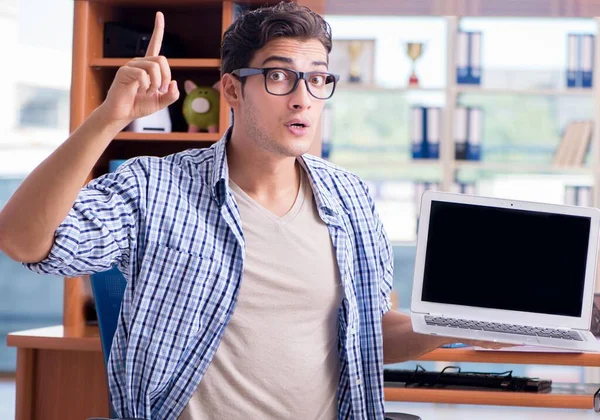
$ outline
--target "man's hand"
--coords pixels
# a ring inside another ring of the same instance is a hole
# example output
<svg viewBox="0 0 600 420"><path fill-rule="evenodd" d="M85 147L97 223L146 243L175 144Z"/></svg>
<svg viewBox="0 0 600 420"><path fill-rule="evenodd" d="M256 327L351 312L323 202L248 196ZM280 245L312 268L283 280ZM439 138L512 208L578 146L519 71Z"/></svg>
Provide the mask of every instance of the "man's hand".
<svg viewBox="0 0 600 420"><path fill-rule="evenodd" d="M164 15L160 12L156 13L155 24L151 39L149 43L145 57L134 58L118 70L104 102L100 108L107 121L127 124L135 119L152 114L175 102L180 97L176 82L171 80L171 72L167 59L163 56L159 56L164 32Z"/></svg>

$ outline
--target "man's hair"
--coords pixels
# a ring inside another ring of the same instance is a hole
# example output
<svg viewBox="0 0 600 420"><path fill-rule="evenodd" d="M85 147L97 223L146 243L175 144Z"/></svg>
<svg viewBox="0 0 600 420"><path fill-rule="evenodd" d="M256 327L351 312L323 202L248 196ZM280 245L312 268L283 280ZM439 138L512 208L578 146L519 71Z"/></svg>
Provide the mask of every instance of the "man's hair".
<svg viewBox="0 0 600 420"><path fill-rule="evenodd" d="M260 8L244 12L225 32L221 46L221 74L229 73L239 68L248 67L255 53L273 39L282 37L293 38L303 41L314 39L320 41L325 48L328 56L332 49L331 29L328 23L319 15L309 9L292 1L283 1L273 6Z"/></svg>

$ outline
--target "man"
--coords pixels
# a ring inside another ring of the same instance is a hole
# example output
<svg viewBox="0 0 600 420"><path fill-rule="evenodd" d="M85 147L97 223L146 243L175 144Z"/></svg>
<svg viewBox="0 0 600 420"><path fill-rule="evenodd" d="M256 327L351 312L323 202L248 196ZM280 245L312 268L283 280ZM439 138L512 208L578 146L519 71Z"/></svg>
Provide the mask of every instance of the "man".
<svg viewBox="0 0 600 420"><path fill-rule="evenodd" d="M408 317L389 308L393 271L392 250L364 183L357 176L307 154L325 101L332 95L338 78L327 71L331 40L330 28L321 17L294 3L284 3L245 14L230 27L223 38L221 90L233 110L235 123L222 140L209 149L187 151L163 158L143 157L130 160L117 171L98 178L80 190L90 170L116 134L132 121L174 103L180 95L165 58L159 55L165 20L159 12L146 57L134 59L119 69L104 103L49 157L27 177L0 214L0 249L34 271L69 276L98 272L117 264L128 280L108 368L111 399L118 416L160 419L243 419L383 418L382 363L410 360L447 342L443 339L414 334Z"/></svg>

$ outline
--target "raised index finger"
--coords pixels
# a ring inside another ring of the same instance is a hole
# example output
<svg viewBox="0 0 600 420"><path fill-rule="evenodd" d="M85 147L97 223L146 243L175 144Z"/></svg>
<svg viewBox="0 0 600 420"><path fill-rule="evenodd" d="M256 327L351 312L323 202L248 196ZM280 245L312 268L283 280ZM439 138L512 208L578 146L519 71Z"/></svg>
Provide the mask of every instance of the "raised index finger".
<svg viewBox="0 0 600 420"><path fill-rule="evenodd" d="M165 23L164 22L164 16L162 12L157 12L156 15L154 29L150 40L148 46L146 53L146 57L157 56L159 55L162 43Z"/></svg>

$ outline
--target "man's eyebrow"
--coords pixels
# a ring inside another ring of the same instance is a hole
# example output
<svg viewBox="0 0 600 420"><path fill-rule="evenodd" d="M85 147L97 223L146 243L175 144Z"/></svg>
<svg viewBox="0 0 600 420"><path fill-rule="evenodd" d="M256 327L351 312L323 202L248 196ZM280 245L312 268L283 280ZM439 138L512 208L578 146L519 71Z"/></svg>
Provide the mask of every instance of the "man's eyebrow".
<svg viewBox="0 0 600 420"><path fill-rule="evenodd" d="M282 56L269 56L262 62L262 66L263 66L269 62L273 61L282 62L288 64L293 64L294 61L291 58ZM312 64L314 66L323 66L327 67L328 63L324 61L313 61Z"/></svg>
<svg viewBox="0 0 600 420"><path fill-rule="evenodd" d="M284 62L284 63L288 64L292 64L293 62L294 61L290 58L281 56L270 56L266 58L262 63L263 66L269 62L274 61Z"/></svg>

